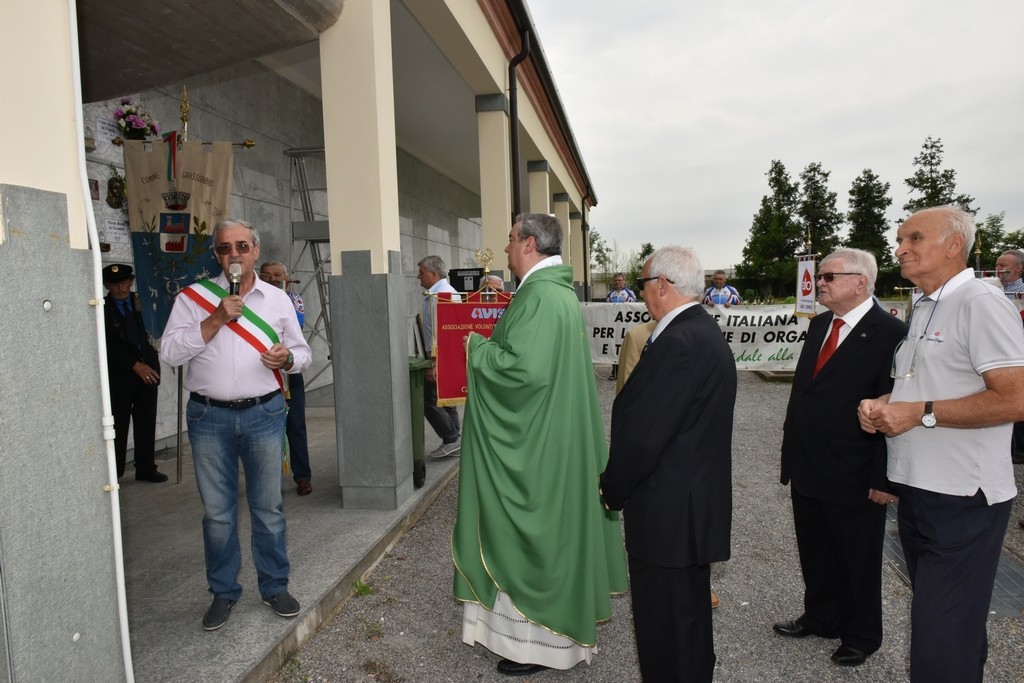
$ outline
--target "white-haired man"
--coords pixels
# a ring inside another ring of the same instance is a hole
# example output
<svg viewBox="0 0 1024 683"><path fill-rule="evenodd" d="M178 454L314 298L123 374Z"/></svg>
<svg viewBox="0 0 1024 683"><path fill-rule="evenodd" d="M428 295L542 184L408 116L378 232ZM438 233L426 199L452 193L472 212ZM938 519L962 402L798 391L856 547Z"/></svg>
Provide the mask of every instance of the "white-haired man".
<svg viewBox="0 0 1024 683"><path fill-rule="evenodd" d="M905 557L914 592L911 616L911 680L917 682L953 681L964 683L982 680L987 651L986 618L1015 490L1010 453L1012 422L1024 419L1024 329L1015 307L996 289L975 278L972 269L966 266L976 229L972 215L948 205L914 212L898 229L896 254L903 276L922 289L924 296L915 304L906 341L897 349L892 366L893 393L862 401L858 413L862 428L869 433L882 432L888 437L888 477L899 497L898 523Z"/></svg>
<svg viewBox="0 0 1024 683"><path fill-rule="evenodd" d="M906 335L907 325L878 306L872 298L877 270L874 255L860 249L840 249L820 261L818 299L830 312L813 318L797 365L787 411L781 454L781 483L790 485L795 531L805 589L802 614L797 618L776 623L773 630L783 636L798 638L813 635L842 641L831 660L841 666L858 666L881 646L883 632L881 567L886 505L896 499L886 479L886 438L861 430L855 413L860 400L891 392L890 366L895 347Z"/></svg>
<svg viewBox="0 0 1024 683"><path fill-rule="evenodd" d="M601 477L601 490L607 508L624 511L635 633L641 673L645 681L712 681L715 662L711 619L710 564L729 559L731 524L731 436L737 385L736 364L719 326L700 304L704 283L702 266L689 248L667 247L657 250L646 262L637 286L652 317L658 322L644 351L613 405L609 463Z"/></svg>

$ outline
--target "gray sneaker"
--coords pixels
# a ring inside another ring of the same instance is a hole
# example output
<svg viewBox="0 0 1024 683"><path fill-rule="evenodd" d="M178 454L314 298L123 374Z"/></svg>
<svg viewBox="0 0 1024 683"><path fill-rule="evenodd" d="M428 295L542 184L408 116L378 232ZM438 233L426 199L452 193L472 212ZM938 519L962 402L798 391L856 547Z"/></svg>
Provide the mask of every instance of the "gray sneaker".
<svg viewBox="0 0 1024 683"><path fill-rule="evenodd" d="M271 597L264 597L263 602L274 610L279 616L286 617L292 617L297 616L300 612L300 606L297 600L289 594L287 590L284 590Z"/></svg>
<svg viewBox="0 0 1024 683"><path fill-rule="evenodd" d="M457 440L451 443L443 444L433 451L429 453L427 457L434 459L441 459L453 456L457 457L460 453L461 447L461 438L458 438Z"/></svg>

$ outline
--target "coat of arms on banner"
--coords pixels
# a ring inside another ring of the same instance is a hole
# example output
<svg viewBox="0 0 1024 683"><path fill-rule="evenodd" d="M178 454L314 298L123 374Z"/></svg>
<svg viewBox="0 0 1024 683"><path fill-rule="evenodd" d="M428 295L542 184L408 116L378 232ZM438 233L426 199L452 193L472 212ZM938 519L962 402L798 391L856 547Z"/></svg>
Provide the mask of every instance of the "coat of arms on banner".
<svg viewBox="0 0 1024 683"><path fill-rule="evenodd" d="M176 132L166 135L164 144L126 141L124 153L130 224L139 293L146 326L155 333L162 332L176 294L194 281L216 275L219 268L212 250L212 231L217 222L226 216L230 200L233 158L231 143L178 142Z"/></svg>

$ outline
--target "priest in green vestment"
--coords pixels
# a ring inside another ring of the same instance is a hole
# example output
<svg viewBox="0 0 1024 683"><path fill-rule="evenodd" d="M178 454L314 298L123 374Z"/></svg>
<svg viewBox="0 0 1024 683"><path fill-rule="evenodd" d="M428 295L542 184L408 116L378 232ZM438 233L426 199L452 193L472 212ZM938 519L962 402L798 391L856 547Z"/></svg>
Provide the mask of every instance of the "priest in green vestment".
<svg viewBox="0 0 1024 683"><path fill-rule="evenodd" d="M606 465L608 454L586 331L572 284L572 268L561 263L562 230L558 219L544 214L523 214L517 218L508 243L509 270L522 282L489 339L471 333L466 341L468 386L460 468L458 514L452 537L456 597L464 603L464 643L480 643L503 658L497 671L511 675L523 675L547 668L569 669L581 660L589 663L596 641L596 624L611 617L611 594L626 591L627 579L619 516L605 509L599 494L599 475Z"/></svg>

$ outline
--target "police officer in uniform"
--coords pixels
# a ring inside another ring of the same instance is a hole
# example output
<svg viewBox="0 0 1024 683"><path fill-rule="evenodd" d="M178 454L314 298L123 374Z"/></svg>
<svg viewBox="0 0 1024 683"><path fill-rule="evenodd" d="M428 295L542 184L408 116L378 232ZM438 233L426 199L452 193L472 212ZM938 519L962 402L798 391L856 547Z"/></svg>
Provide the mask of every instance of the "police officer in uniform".
<svg viewBox="0 0 1024 683"><path fill-rule="evenodd" d="M137 295L130 290L134 280L133 269L130 265L112 264L102 270L103 283L109 294L104 299L105 323L109 382L115 430L115 453L118 477L124 476L129 422L134 425L134 454L135 476L136 480L159 483L167 482L168 476L158 471L154 460L158 386L160 381L160 366L158 354L150 343L144 326Z"/></svg>

